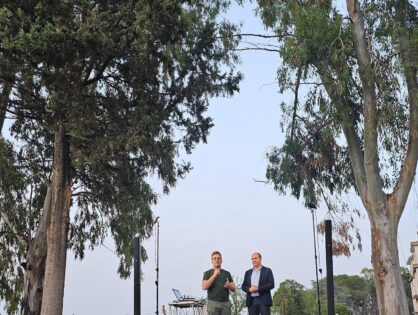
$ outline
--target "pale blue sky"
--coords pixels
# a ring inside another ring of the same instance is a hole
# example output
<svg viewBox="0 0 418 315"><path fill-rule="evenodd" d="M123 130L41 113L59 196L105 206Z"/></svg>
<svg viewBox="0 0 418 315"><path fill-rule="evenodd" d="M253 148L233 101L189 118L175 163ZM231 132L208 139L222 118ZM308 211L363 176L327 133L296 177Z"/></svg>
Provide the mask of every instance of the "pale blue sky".
<svg viewBox="0 0 418 315"><path fill-rule="evenodd" d="M278 94L274 76L280 60L276 54L263 52L243 52L241 70L246 77L241 86L241 92L232 98L212 100L210 114L216 122L206 144L199 145L192 155L187 157L195 167L185 180L179 182L169 196L163 196L154 210L156 215L160 217L160 306L175 300L171 288L178 288L184 293L202 298L205 294L200 285L204 271L210 268L210 253L214 250L220 250L223 255L223 267L231 272L233 276L242 278L246 269L250 267L250 254L259 250L263 255L263 263L273 269L277 287L284 279L293 279L308 286L315 276L311 215L303 206L302 202L289 197L279 196L271 187L253 181L264 179L266 164L265 153L274 145L281 145L283 138L279 127L280 117L279 104L287 97ZM107 249L102 247L88 253L82 262L74 262L73 255L69 252L67 267L64 310L64 314L87 315L93 314L110 315L120 315L133 314L133 279L121 280L116 274L118 258ZM370 237L368 221L359 222L363 240L363 252L354 252L350 258L334 258L334 274L357 274L365 267L370 267ZM155 249L154 238L145 243L150 258L144 267L144 280L142 284L142 315L155 314ZM409 253L409 243L417 239L418 219L414 211L417 202L410 201L400 223L399 244L401 265L405 266ZM245 22L243 32L264 32L263 28L248 6L244 8L234 8L228 15L233 19ZM324 240L320 238L320 261L325 274ZM324 211L319 209L318 220L324 219ZM114 248L110 239L105 243L108 247ZM412 200L416 200L416 189L411 194ZM352 197L353 204L358 204L357 198Z"/></svg>

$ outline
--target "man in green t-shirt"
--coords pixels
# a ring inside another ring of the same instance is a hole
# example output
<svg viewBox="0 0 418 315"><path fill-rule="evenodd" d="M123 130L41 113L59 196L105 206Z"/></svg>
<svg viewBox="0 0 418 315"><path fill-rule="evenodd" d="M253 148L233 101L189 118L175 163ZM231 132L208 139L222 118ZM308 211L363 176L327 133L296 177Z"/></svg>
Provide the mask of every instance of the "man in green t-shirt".
<svg viewBox="0 0 418 315"><path fill-rule="evenodd" d="M203 276L202 286L203 290L208 290L208 296L207 311L208 315L231 315L231 303L229 299L229 291L234 292L236 288L231 275L229 272L221 268L222 262L222 257L219 251L214 251L211 255L213 268L206 271Z"/></svg>

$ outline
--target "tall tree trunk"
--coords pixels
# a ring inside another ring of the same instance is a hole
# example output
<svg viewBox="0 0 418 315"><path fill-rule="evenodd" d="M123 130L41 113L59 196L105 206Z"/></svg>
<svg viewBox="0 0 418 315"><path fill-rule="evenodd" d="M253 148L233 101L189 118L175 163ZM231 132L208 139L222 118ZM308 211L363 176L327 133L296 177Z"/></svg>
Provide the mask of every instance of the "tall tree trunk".
<svg viewBox="0 0 418 315"><path fill-rule="evenodd" d="M379 315L408 315L409 313L405 290L400 272L397 238L398 220L393 214L397 212L387 207L384 212L375 213L370 219L371 224L372 246L372 261L374 273L374 280L376 287L376 291L379 310Z"/></svg>
<svg viewBox="0 0 418 315"><path fill-rule="evenodd" d="M35 315L40 314L43 291L43 284L44 280L47 251L47 237L46 235L50 220L51 206L51 188L48 184L47 194L44 201L43 211L36 235L30 244L26 260L26 269L24 279L24 285L22 294L21 311L21 315Z"/></svg>
<svg viewBox="0 0 418 315"><path fill-rule="evenodd" d="M362 197L362 201L369 214L372 234L372 261L374 272L374 278L380 315L405 315L409 314L405 291L401 277L397 243L397 234L398 224L411 188L417 164L418 144L416 137L418 125L418 111L414 99L410 99L410 113L409 138L407 151L401 171L395 185L392 195L386 196L383 190L380 172L378 148L378 104L376 92L375 72L370 51L370 45L366 37L367 32L359 1L353 0L346 0L347 8L352 25L354 46L359 69L359 75L362 86L362 95L364 107L363 111L364 117L364 169L359 170L356 179L356 184ZM416 77L410 75L414 73L406 63L406 77L408 93L416 93ZM361 191L363 179L367 180L366 190Z"/></svg>
<svg viewBox="0 0 418 315"><path fill-rule="evenodd" d="M57 129L55 133L54 156L52 171L51 196L51 214L50 223L47 232L47 255L45 273L44 287L41 311L41 315L61 315L63 307L64 288L66 265L67 242L68 234L69 212L71 196L69 166L69 152L63 122L59 121L57 125Z"/></svg>

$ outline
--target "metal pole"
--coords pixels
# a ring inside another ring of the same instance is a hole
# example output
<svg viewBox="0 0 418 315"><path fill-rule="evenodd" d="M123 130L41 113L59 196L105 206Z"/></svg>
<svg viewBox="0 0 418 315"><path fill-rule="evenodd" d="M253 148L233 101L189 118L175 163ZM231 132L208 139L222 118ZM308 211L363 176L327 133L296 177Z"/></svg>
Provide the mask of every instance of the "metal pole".
<svg viewBox="0 0 418 315"><path fill-rule="evenodd" d="M318 269L317 259L316 242L315 222L314 220L314 211L316 208L317 207L313 208L313 207L309 209L311 209L312 217L313 230L314 246L315 264L316 277L317 289L317 295L318 311L318 315L321 315L321 311L320 292L319 288Z"/></svg>
<svg viewBox="0 0 418 315"><path fill-rule="evenodd" d="M331 220L325 220L325 231L326 253L326 257L327 279L327 295L328 315L335 315L334 294L333 268L332 245L332 224Z"/></svg>
<svg viewBox="0 0 418 315"><path fill-rule="evenodd" d="M140 254L141 248L140 241L140 237L139 233L135 235L134 246L134 315L140 315L141 313L141 288L140 284L141 270Z"/></svg>
<svg viewBox="0 0 418 315"><path fill-rule="evenodd" d="M155 221L156 225L157 223L156 236L156 282L155 280L156 288L156 315L159 315L159 220L158 222L159 218L158 216Z"/></svg>

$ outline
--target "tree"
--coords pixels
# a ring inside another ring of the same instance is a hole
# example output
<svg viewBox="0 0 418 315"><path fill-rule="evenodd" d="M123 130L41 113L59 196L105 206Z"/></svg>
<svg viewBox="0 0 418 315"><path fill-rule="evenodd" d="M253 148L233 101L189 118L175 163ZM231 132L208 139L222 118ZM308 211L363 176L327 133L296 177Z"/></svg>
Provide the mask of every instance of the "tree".
<svg viewBox="0 0 418 315"><path fill-rule="evenodd" d="M378 309L376 299L376 291L373 283L373 279L362 276L336 275L338 276L334 276L335 290L335 299L339 304L344 305L354 314L378 314Z"/></svg>
<svg viewBox="0 0 418 315"><path fill-rule="evenodd" d="M241 76L233 70L237 58L233 51L236 41L229 36L236 28L218 18L219 13L227 7L227 1L183 1L179 0L143 1L74 1L63 2L25 2L5 1L0 11L0 64L5 71L0 72L1 103L0 112L1 128L6 117L12 120L11 132L17 141L13 144L1 138L0 238L1 250L0 280L10 284L0 288L0 297L6 299L10 314L16 310L16 294L23 290L21 313L26 314L62 314L67 247L71 248L79 259L83 258L85 246L93 247L99 244L109 232L114 239L117 253L121 259L118 273L127 278L132 262L132 237L138 231L144 238L151 234L153 222L151 207L158 199L146 180L151 176L159 177L166 192L191 169L189 163L178 161L179 152L191 153L197 143L205 141L213 121L205 116L209 97L234 94Z"/></svg>
<svg viewBox="0 0 418 315"><path fill-rule="evenodd" d="M364 268L360 275L347 275L343 274L334 276L335 313L340 314L365 315L378 314L378 309L376 297L376 292L373 280L373 270ZM273 300L273 312L280 315L289 314L315 314L318 312L316 280L311 282L312 286L307 289L300 284L293 280L284 280L275 292ZM321 314L328 314L327 305L326 287L327 278L319 280L321 307ZM407 268L401 268L403 278L407 281L408 272ZM411 291L408 287L404 287L408 297ZM409 305L411 314L413 311L412 305Z"/></svg>
<svg viewBox="0 0 418 315"><path fill-rule="evenodd" d="M337 303L336 305L335 303L335 314L342 315L351 315L351 313L345 305Z"/></svg>
<svg viewBox="0 0 418 315"><path fill-rule="evenodd" d="M239 315L245 307L246 305L246 294L245 292L241 290L241 286L242 280L237 277L236 276L235 283L237 287L235 291L230 293L231 307L231 311L232 315Z"/></svg>
<svg viewBox="0 0 418 315"><path fill-rule="evenodd" d="M19 170L14 163L16 156L13 150L12 144L0 137L0 210L2 219L0 223L0 298L6 302L5 305L9 313L18 308L20 299L17 293L22 291L22 283L23 271L20 265L19 258L24 255L26 247L26 236L20 233L24 228L26 218L24 208L22 202L22 198L27 182L25 176ZM12 227L8 229L4 228L4 222ZM12 216L7 209L13 209Z"/></svg>
<svg viewBox="0 0 418 315"><path fill-rule="evenodd" d="M411 275L408 268L402 267L401 268L401 273L402 279L406 294L408 305L409 313L412 314L413 314L414 310L413 308L412 291L410 282L411 276Z"/></svg>
<svg viewBox="0 0 418 315"><path fill-rule="evenodd" d="M400 271L397 243L398 223L402 214L415 176L418 154L418 86L417 82L418 48L418 19L416 9L407 1L360 1L347 0L346 14L328 0L300 1L282 1L258 0L259 13L265 25L274 30L279 40L279 50L282 60L278 73L280 91L290 90L295 94L294 103L282 104L286 139L282 147L273 149L268 155L269 163L266 176L280 194L288 192L297 198L303 197L306 203L316 205L323 200L333 214L339 199L345 193L357 193L369 217L372 237L372 261L379 308L379 314L408 314L408 307ZM346 241L353 240L348 231L352 221L345 221L339 230ZM351 210L346 204L340 204L339 209L346 212ZM340 247L341 251L347 253L347 248Z"/></svg>
<svg viewBox="0 0 418 315"><path fill-rule="evenodd" d="M312 306L313 306L315 310L315 296L312 292L308 292L302 285L293 280L288 279L281 283L276 291L273 296L273 312L277 312L279 314L288 315L295 314L302 315L307 314L305 315L311 314Z"/></svg>

